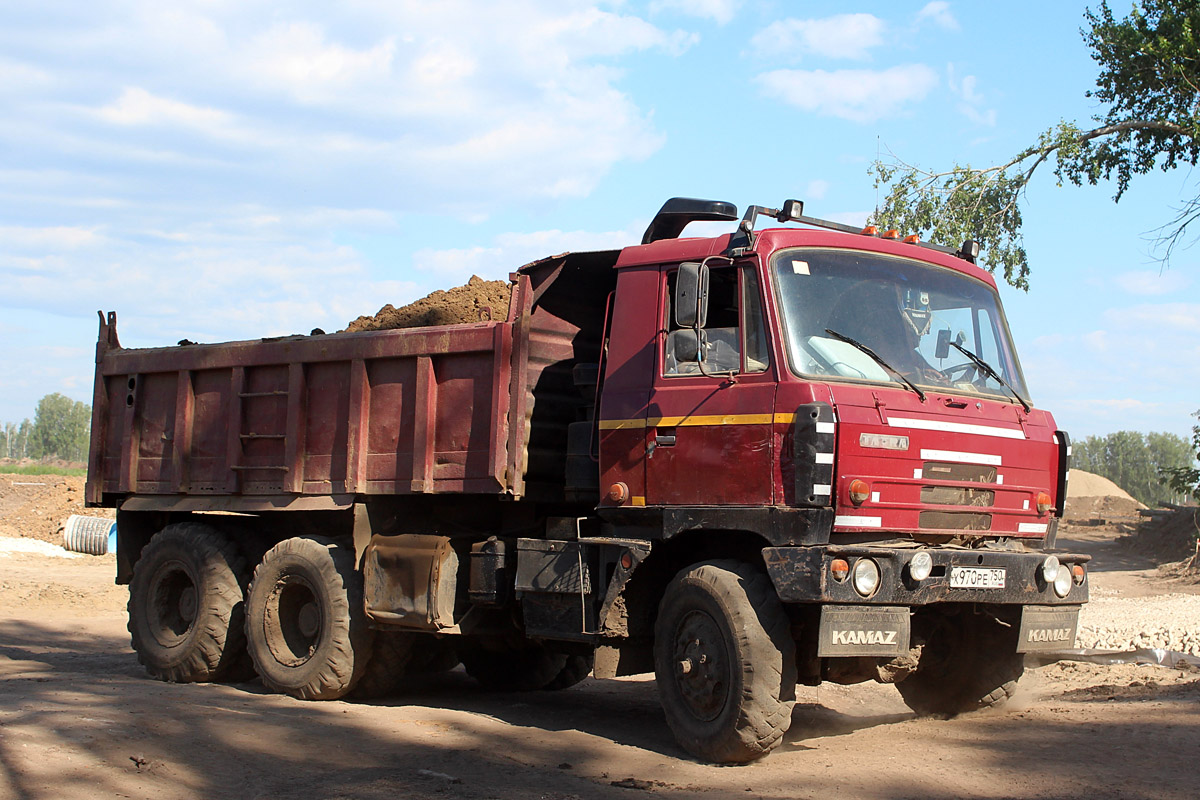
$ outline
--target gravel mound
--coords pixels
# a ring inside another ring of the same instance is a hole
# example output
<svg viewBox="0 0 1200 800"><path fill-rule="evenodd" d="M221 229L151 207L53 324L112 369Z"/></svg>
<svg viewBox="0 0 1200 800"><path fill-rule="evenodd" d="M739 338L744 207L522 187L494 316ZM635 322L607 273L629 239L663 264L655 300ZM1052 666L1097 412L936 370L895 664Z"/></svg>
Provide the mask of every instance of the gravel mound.
<svg viewBox="0 0 1200 800"><path fill-rule="evenodd" d="M1124 598L1093 595L1081 612L1077 643L1079 647L1124 651L1142 648L1162 648L1200 657L1200 595L1173 593L1164 595Z"/></svg>
<svg viewBox="0 0 1200 800"><path fill-rule="evenodd" d="M362 316L351 322L343 332L353 332L474 323L493 320L502 321L507 319L511 294L511 285L503 281L486 281L473 275L467 284L447 290L438 290L419 300L397 309L390 304L386 305L373 317Z"/></svg>

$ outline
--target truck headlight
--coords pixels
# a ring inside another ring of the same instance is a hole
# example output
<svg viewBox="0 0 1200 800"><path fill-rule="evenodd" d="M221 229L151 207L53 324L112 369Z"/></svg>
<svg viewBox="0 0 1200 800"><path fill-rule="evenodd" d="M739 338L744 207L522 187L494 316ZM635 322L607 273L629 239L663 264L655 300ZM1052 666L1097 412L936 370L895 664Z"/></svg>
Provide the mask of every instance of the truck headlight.
<svg viewBox="0 0 1200 800"><path fill-rule="evenodd" d="M1060 570L1060 563L1056 556L1050 554L1043 562L1040 569L1042 577L1047 584L1054 584Z"/></svg>
<svg viewBox="0 0 1200 800"><path fill-rule="evenodd" d="M1074 582L1071 570L1066 568L1060 568L1053 582L1054 592L1060 598L1065 598L1069 593Z"/></svg>
<svg viewBox="0 0 1200 800"><path fill-rule="evenodd" d="M864 558L855 562L853 573L853 584L857 593L864 597L869 597L876 591L880 582L880 571L878 566L872 559Z"/></svg>
<svg viewBox="0 0 1200 800"><path fill-rule="evenodd" d="M908 572L913 581L922 581L929 577L931 573L933 565L933 561L931 556L928 552L920 551L913 556L908 565Z"/></svg>

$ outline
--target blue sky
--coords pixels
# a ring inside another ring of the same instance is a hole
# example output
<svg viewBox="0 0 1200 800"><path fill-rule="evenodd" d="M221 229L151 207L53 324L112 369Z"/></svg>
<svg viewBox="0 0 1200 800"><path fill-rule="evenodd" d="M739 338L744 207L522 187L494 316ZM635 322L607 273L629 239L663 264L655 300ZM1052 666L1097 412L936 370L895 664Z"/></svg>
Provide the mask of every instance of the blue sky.
<svg viewBox="0 0 1200 800"><path fill-rule="evenodd" d="M239 339L342 327L354 317L480 276L495 279L544 254L633 244L664 199L679 194L771 206L798 196L812 215L858 223L878 200L866 169L879 152L929 167L999 163L1061 118L1085 121L1099 111L1086 96L1096 71L1080 36L1084 4L1036 2L754 2L747 0L428 2L357 0L334 4L212 0L43 2L0 8L0 397L0 422L31 417L38 398L56 391L90 403L97 309L116 310L125 346ZM1002 293L1033 398L1077 438L1124 429L1189 433L1200 398L1200 248L1181 250L1163 271L1146 237L1198 188L1189 170L1138 178L1118 206L1111 187L1057 188L1049 172L1036 180L1024 207L1032 289Z"/></svg>

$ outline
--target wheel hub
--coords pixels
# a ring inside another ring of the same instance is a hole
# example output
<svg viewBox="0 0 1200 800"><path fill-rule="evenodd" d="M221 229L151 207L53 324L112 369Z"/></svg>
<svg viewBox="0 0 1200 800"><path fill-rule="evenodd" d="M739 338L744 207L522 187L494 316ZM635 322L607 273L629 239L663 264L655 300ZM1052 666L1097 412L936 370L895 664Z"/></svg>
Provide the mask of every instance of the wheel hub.
<svg viewBox="0 0 1200 800"><path fill-rule="evenodd" d="M320 630L320 613L315 603L310 602L303 605L300 610L297 617L298 629L303 636L310 638L314 638Z"/></svg>
<svg viewBox="0 0 1200 800"><path fill-rule="evenodd" d="M727 703L730 684L729 661L725 640L720 627L710 615L701 611L691 611L679 624L675 639L674 660L677 665L675 680L682 699L694 716L705 721L718 717Z"/></svg>
<svg viewBox="0 0 1200 800"><path fill-rule="evenodd" d="M165 647L173 647L179 644L189 633L197 617L199 608L199 594L192 576L184 564L177 562L168 562L157 571L152 580L149 593L151 600L147 610L150 633L159 644Z"/></svg>

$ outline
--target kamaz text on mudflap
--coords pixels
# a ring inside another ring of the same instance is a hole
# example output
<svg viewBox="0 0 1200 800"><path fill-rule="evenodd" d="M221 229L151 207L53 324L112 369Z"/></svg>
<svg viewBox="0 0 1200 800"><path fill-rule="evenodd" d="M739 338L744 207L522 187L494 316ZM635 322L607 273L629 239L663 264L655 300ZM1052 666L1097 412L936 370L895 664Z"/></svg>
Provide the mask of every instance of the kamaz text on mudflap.
<svg viewBox="0 0 1200 800"><path fill-rule="evenodd" d="M489 689L564 689L586 678L655 672L668 724L683 747L709 761L746 763L775 748L789 726L797 683L888 681L919 713L952 714L994 704L1012 694L1026 652L1071 646L1088 588L1085 557L1053 550L1068 474L1069 442L1048 413L1031 405L992 278L974 264L979 248L970 240L958 251L807 217L796 200L777 210L751 206L741 220L729 203L676 198L663 205L638 246L549 257L514 272L508 318L474 324L145 349L121 348L114 314L101 315L87 497L89 504L118 507L118 581L130 584L130 629L137 656L153 676L170 681L238 680L257 673L267 688L307 700L383 694L417 672L462 666ZM737 223L732 233L709 238L679 236L694 220ZM764 215L792 225L756 231Z"/></svg>

